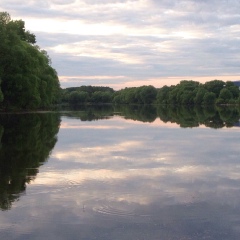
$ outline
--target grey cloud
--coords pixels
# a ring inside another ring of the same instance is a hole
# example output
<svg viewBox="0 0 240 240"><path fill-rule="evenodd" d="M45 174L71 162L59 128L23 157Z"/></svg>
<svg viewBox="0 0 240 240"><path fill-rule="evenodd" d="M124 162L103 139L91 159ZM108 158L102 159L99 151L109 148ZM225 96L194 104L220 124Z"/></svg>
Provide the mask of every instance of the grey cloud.
<svg viewBox="0 0 240 240"><path fill-rule="evenodd" d="M95 39L108 44L111 41L116 41L123 46L130 43L141 43L124 48L113 49L110 51L117 53L123 53L139 57L144 59L145 63L142 65L129 66L129 65L104 59L98 59L82 57L81 58L75 57L70 58L79 64L79 69L82 69L84 73L86 73L83 69L84 65L88 70L88 66L94 65L94 71L92 68L89 72L100 73L95 64L100 67L102 73L110 68L113 74L118 69L118 75L122 73L128 73L132 71L132 75L137 74L135 73L136 67L138 70L138 74L151 76L161 75L166 74L174 69L177 73L180 70L186 72L182 74L188 75L190 71L193 73L198 74L203 71L209 71L210 67L216 66L216 72L212 72L212 74L216 74L221 69L227 68L232 64L224 65L222 61L221 63L218 61L224 59L225 63L234 59L238 59L238 52L240 51L239 44L239 40L234 40L224 41L216 39L208 39L204 40L192 39L187 40L183 39L177 39L172 43L175 50L174 52L157 51L149 46L153 45L157 42L159 43L168 41L168 39L147 38L129 37L126 38L118 36L114 40L110 37L95 37ZM91 39L91 36L80 38L72 36L72 39L79 40L84 40ZM150 65L150 71L142 67ZM64 43L64 36L62 36L62 40L60 37L60 42ZM145 47L143 43L147 41L149 45ZM64 58L64 55L58 55L58 58ZM198 67L206 69L200 69L200 72L197 72ZM66 34L66 41L68 41L69 36Z"/></svg>
<svg viewBox="0 0 240 240"><path fill-rule="evenodd" d="M55 4L62 5L68 5L73 3L77 1L75 0L52 0L51 2Z"/></svg>
<svg viewBox="0 0 240 240"><path fill-rule="evenodd" d="M210 3L209 0L203 0L199 1L195 0L184 0L180 1L174 0L160 0L162 1L154 0L150 0L153 4L161 8L166 9L171 9L176 11L191 12L195 11L196 12L210 12L213 14L218 14L219 12L228 13L234 12L237 13L237 9L240 5L240 2L236 0L229 2L229 0L212 0Z"/></svg>
<svg viewBox="0 0 240 240"><path fill-rule="evenodd" d="M239 15L238 11L240 3L236 0L230 4L225 1L196 1L178 1L174 0L166 1L151 1L158 7L147 5L147 7L144 11L137 8L138 2L136 1L136 9L126 9L123 11L117 8L107 7L107 3L128 2L130 1L124 1L118 0L110 2L106 2L91 0L84 2L89 4L89 11L81 11L80 7L78 12L72 11L65 11L61 12L53 9L49 9L49 3L68 4L72 2L64 0L56 0L54 1L35 1L30 4L27 3L19 5L14 1L9 4L6 0L6 3L3 2L3 6L6 5L10 9L14 3L17 5L13 9L17 9L23 14L35 16L37 15L41 17L64 17L70 19L81 19L87 22L105 22L112 21L116 23L123 23L130 26L140 26L142 27L152 25L166 28L170 31L187 24L194 24L196 28L203 25L215 32L216 26L227 26L239 23ZM91 8L91 4L100 3L104 7L98 8ZM174 10L177 14L165 13L170 10Z"/></svg>
<svg viewBox="0 0 240 240"><path fill-rule="evenodd" d="M66 5L75 1L60 0L50 1L23 1L21 5L15 0L3 0L1 4L3 8L18 15L26 16L37 17L41 19L50 17L55 19L82 20L89 24L96 23L108 23L125 26L129 30L127 35L124 31L118 35L103 36L93 35L56 34L36 32L37 42L40 47L47 50L51 58L54 66L60 75L82 75L86 76L95 75L126 76L126 82L130 79L142 80L155 77L174 76L184 76L235 75L239 75L238 67L240 48L239 32L240 16L239 12L240 2L236 1L214 0L210 2L206 0L199 1L187 0L182 1L172 0L156 0L146 1L146 9L138 8L139 1L128 1L120 0L104 1L86 0L81 2L85 7L83 12L80 7L77 11L68 11L63 7L61 11L53 8L49 9L50 3ZM104 49L113 54L124 54L143 61L136 64L130 64L119 61L117 57L113 59L87 56L75 56L68 53L56 53L51 49L58 45L79 43L92 40L97 42L95 47L96 51ZM117 8L109 7L110 3L123 5L130 2L134 3L135 8L128 8L124 10ZM163 37L153 37L154 33L151 29L162 29ZM184 32L197 32L196 38L184 38ZM142 29L141 36L134 36L134 29ZM177 35L178 32L183 32L183 35ZM108 80L103 80L103 83L108 83ZM161 46L156 49L157 44ZM121 46L116 48L111 46ZM165 49L166 45L170 48Z"/></svg>
<svg viewBox="0 0 240 240"><path fill-rule="evenodd" d="M84 0L82 1L88 4L107 4L118 3L122 3L131 2L129 1L135 2L139 0L100 0L102 1L96 0Z"/></svg>

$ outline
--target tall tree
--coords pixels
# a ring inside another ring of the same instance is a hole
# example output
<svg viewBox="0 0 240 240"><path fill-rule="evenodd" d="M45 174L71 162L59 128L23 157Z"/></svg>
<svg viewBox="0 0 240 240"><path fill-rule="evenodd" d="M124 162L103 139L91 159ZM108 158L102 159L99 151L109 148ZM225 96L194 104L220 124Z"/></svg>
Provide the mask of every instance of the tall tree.
<svg viewBox="0 0 240 240"><path fill-rule="evenodd" d="M56 71L52 68L50 59L46 52L42 50L36 45L36 39L35 35L25 30L25 23L21 20L12 20L9 14L5 12L0 12L0 78L1 82L0 101L2 101L1 106L5 108L30 108L45 107L51 105L56 99L59 93L60 85Z"/></svg>

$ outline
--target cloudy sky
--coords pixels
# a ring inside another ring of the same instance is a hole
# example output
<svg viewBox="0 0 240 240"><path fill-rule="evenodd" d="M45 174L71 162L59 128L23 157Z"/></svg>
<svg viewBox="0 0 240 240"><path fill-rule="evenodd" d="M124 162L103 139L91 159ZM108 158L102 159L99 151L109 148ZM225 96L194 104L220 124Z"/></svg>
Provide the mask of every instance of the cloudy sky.
<svg viewBox="0 0 240 240"><path fill-rule="evenodd" d="M37 36L37 44L48 52L52 60L52 65L58 72L62 87L86 85L95 85L108 86L118 89L131 86L152 85L159 87L174 84L183 79L191 79L203 82L214 79L231 80L240 80L239 62L240 44L240 0L104 0L1 0L0 11L8 11L13 19L21 19L25 21L27 29Z"/></svg>

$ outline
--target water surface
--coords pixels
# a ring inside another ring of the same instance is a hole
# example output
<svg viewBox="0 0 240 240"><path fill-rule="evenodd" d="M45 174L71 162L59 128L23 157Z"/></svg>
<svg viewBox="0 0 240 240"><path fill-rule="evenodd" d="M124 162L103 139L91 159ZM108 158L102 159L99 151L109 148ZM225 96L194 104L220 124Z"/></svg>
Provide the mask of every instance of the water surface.
<svg viewBox="0 0 240 240"><path fill-rule="evenodd" d="M182 129L176 117L162 116L162 111L148 109L148 116L138 109L125 111L94 111L84 110L72 112L5 115L1 115L1 125L0 129L1 143L0 155L1 159L0 196L0 239L100 239L104 240L121 239L219 239L240 239L240 147L240 130L235 119L230 127L222 118L218 117L218 124L208 119L210 126L201 122L186 127L186 118ZM133 116L134 110L138 115ZM219 126L219 119L223 120Z"/></svg>

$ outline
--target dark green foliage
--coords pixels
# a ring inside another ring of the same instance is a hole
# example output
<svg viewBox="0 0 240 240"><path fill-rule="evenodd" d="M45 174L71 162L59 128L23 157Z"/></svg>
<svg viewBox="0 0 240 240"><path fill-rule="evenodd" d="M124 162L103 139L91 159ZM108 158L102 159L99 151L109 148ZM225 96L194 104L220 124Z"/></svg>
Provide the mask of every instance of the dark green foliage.
<svg viewBox="0 0 240 240"><path fill-rule="evenodd" d="M73 91L69 93L68 99L69 103L73 104L77 104L82 103L80 104L87 102L88 98L89 98L88 93L81 91L77 92L79 91Z"/></svg>
<svg viewBox="0 0 240 240"><path fill-rule="evenodd" d="M235 86L231 81L230 83L232 84L228 84L226 87L232 94L234 99L237 99L238 98L240 94L239 87Z"/></svg>
<svg viewBox="0 0 240 240"><path fill-rule="evenodd" d="M134 87L130 88L126 88L119 91L115 93L113 99L113 103L120 104L127 104L131 103L132 104L136 104L140 102L140 97L138 93L138 88Z"/></svg>
<svg viewBox="0 0 240 240"><path fill-rule="evenodd" d="M110 103L112 100L112 93L108 92L105 92L97 91L93 93L91 97L91 102L94 103Z"/></svg>
<svg viewBox="0 0 240 240"><path fill-rule="evenodd" d="M101 103L111 103L114 91L113 89L108 87L88 86L82 86L80 87L75 87L67 88L62 90L62 102L70 103L71 104L75 105L88 103L92 103L96 104Z"/></svg>
<svg viewBox="0 0 240 240"><path fill-rule="evenodd" d="M212 92L206 92L204 95L202 104L206 106L207 105L214 105L216 100L216 94Z"/></svg>
<svg viewBox="0 0 240 240"><path fill-rule="evenodd" d="M196 92L196 95L194 99L194 104L197 105L201 105L203 102L204 95L208 92L207 91L203 86L199 86Z"/></svg>
<svg viewBox="0 0 240 240"><path fill-rule="evenodd" d="M165 86L159 89L157 95L156 102L159 104L184 105L184 106L191 105L205 105L205 106L217 104L237 104L240 92L238 87L233 84L233 82L225 82L218 80L214 80L206 83L205 84L201 84L197 82L193 81L181 81L178 85L169 87Z"/></svg>
<svg viewBox="0 0 240 240"><path fill-rule="evenodd" d="M240 92L238 87L233 84L233 82L225 82L218 80L211 81L204 84L194 81L183 80L175 86L164 86L158 89L152 86L131 87L122 89L118 91L114 91L112 88L106 87L85 86L68 88L62 90L62 102L73 104L75 105L89 103L96 104L103 103L126 104L162 104L184 106L202 105L207 106L218 104L237 104L239 101Z"/></svg>
<svg viewBox="0 0 240 240"><path fill-rule="evenodd" d="M225 88L224 88L222 89L221 90L219 96L219 98L223 100L223 103L228 103L229 100L233 98L233 94L232 93L229 89Z"/></svg>
<svg viewBox="0 0 240 240"><path fill-rule="evenodd" d="M146 104L150 104L154 102L156 98L157 94L157 89L155 87L151 86L142 86L144 87L140 87L139 92L140 100L141 98L141 103Z"/></svg>
<svg viewBox="0 0 240 240"><path fill-rule="evenodd" d="M162 104L168 104L168 102L169 94L173 87L163 86L165 87L163 87L159 89L158 90L156 100L157 103Z"/></svg>
<svg viewBox="0 0 240 240"><path fill-rule="evenodd" d="M8 13L4 12L0 12L0 76L1 82L0 101L2 101L1 107L3 108L32 109L49 106L57 101L59 97L60 85L56 71L50 66L50 60L46 52L40 49L38 46L34 45L36 42L35 35L25 30L25 22L21 20L12 21Z"/></svg>
<svg viewBox="0 0 240 240"><path fill-rule="evenodd" d="M121 90L115 93L113 99L113 103L120 104L151 104L155 102L157 94L157 89L152 86L140 86L142 87L138 87L126 88Z"/></svg>
<svg viewBox="0 0 240 240"><path fill-rule="evenodd" d="M204 84L204 88L208 91L214 93L217 98L218 98L221 90L225 87L226 83L224 81L218 80L214 80L212 81L207 82Z"/></svg>
<svg viewBox="0 0 240 240"><path fill-rule="evenodd" d="M197 95L200 84L198 82L192 81L188 81L184 80L175 86L168 87L164 86L163 88L158 91L157 102L157 103L162 104L185 105L191 105L195 104L196 100L196 95Z"/></svg>

